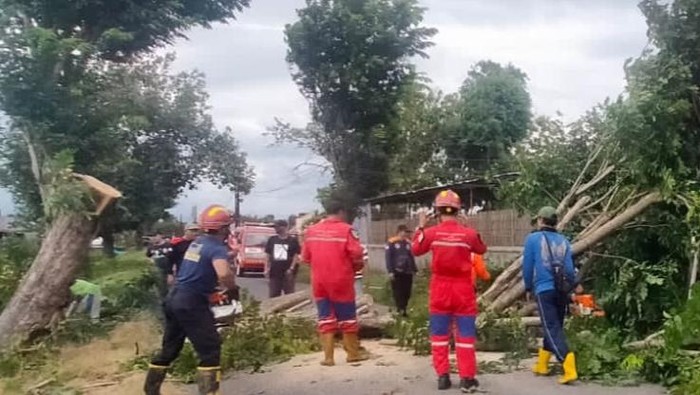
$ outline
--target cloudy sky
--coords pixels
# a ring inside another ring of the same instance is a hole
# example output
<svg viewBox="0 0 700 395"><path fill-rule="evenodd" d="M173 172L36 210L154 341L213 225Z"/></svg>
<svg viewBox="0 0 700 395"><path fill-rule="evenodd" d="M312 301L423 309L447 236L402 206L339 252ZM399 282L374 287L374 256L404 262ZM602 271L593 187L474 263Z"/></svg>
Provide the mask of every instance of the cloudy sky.
<svg viewBox="0 0 700 395"><path fill-rule="evenodd" d="M527 73L535 113L555 116L560 111L565 119L571 120L607 97L617 96L624 87L623 63L626 59L639 55L647 42L644 19L636 6L639 0L421 0L426 8L425 24L440 30L433 40L436 45L429 50L430 59L417 61L419 70L431 78L435 87L446 92L456 91L472 65L484 58L503 63L512 63ZM177 70L199 69L206 74L213 115L218 125L232 127L257 174L257 185L253 193L245 198L242 208L245 214L284 216L317 208L316 189L327 184L330 177L311 166L298 166L304 162L321 163L307 151L290 147L271 147L272 140L262 135L277 117L300 127L309 120L307 104L291 80L285 58L286 48L283 38L284 25L295 20L295 10L304 5L304 0L252 0L252 6L231 24L214 26L212 30L198 29L189 33L189 40L183 40L167 50L177 52ZM214 201L232 205L232 194L204 184L182 196L173 212L187 219L193 205L201 207ZM11 207L8 195L0 190L0 208L6 213Z"/></svg>

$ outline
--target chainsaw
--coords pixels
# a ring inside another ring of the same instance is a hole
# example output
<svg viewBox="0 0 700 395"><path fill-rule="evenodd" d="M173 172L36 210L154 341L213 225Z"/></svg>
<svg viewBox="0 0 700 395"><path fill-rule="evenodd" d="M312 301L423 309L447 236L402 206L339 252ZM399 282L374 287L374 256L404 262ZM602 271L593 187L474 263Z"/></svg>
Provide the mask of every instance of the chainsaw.
<svg viewBox="0 0 700 395"><path fill-rule="evenodd" d="M234 322L236 317L243 313L243 307L240 301L240 296L239 287L237 287L231 290L225 289L219 289L209 297L210 309L214 315L217 328L230 327Z"/></svg>

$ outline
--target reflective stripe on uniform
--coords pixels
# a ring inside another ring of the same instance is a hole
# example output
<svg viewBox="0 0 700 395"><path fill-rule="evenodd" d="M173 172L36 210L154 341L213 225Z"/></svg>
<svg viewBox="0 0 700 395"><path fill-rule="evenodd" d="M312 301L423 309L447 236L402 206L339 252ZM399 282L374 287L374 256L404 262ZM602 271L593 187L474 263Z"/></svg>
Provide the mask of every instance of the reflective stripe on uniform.
<svg viewBox="0 0 700 395"><path fill-rule="evenodd" d="M306 241L330 242L344 242L348 241L344 238L340 238L326 237L311 236L306 238Z"/></svg>
<svg viewBox="0 0 700 395"><path fill-rule="evenodd" d="M468 343L455 343L455 347L459 348L463 348L472 349L474 348L474 344Z"/></svg>
<svg viewBox="0 0 700 395"><path fill-rule="evenodd" d="M435 241L431 244L434 246L455 247L463 247L471 249L472 248L470 244L463 242L459 242L439 241Z"/></svg>
<svg viewBox="0 0 700 395"><path fill-rule="evenodd" d="M437 341L435 342L431 342L431 346L434 347L445 347L449 345L449 341Z"/></svg>

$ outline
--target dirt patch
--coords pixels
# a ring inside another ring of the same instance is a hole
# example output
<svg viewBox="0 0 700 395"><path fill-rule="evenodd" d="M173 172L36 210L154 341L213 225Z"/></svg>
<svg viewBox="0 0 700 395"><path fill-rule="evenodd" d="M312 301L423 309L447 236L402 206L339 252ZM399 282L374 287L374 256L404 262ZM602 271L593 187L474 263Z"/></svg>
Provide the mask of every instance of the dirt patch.
<svg viewBox="0 0 700 395"><path fill-rule="evenodd" d="M69 381L69 386L79 390L86 395L129 395L142 393L146 373L140 372L125 372L125 365L138 356L149 355L159 347L161 339L158 322L150 317L140 317L133 321L120 324L112 331L107 339L101 339L82 346L66 347L61 350L60 358L61 366L58 372L59 376ZM186 393L180 384L172 382L165 382L162 391L162 395L182 395Z"/></svg>
<svg viewBox="0 0 700 395"><path fill-rule="evenodd" d="M124 378L117 384L105 386L95 386L101 383L93 383L83 387L84 389L82 393L85 395L131 395L143 393L143 388L145 377L145 373L135 373ZM177 383L165 382L161 390L161 395L184 395L189 393L182 386ZM90 387L91 384L95 387Z"/></svg>
<svg viewBox="0 0 700 395"><path fill-rule="evenodd" d="M109 338L96 340L86 345L71 347L65 347L61 349L59 375L68 379L80 379L92 381L106 379L118 374L123 370L123 364L141 355L147 355L157 349L160 341L160 336L156 320L148 318L142 318L134 321L120 324L111 332Z"/></svg>

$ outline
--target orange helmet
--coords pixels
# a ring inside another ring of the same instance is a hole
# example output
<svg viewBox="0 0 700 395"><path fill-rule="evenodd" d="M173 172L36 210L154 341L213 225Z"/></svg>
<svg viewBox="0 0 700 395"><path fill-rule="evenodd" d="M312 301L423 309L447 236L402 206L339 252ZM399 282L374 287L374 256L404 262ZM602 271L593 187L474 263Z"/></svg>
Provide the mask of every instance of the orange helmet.
<svg viewBox="0 0 700 395"><path fill-rule="evenodd" d="M461 199L458 194L451 190L443 190L436 196L434 204L435 208L445 207L450 208L457 210L461 209Z"/></svg>
<svg viewBox="0 0 700 395"><path fill-rule="evenodd" d="M224 207L220 205L211 205L202 211L199 217L199 221L198 221L200 229L205 230L218 230L233 223L233 218L229 211Z"/></svg>

